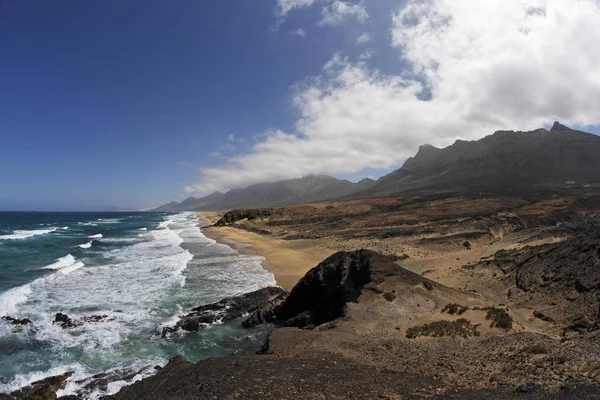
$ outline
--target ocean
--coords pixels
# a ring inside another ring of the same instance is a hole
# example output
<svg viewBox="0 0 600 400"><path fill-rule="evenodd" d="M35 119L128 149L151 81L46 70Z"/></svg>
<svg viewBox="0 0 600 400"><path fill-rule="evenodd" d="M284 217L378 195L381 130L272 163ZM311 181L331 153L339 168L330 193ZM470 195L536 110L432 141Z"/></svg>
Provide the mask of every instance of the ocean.
<svg viewBox="0 0 600 400"><path fill-rule="evenodd" d="M170 338L160 338L163 326L172 325L191 308L276 284L273 275L261 268L262 257L244 255L203 235L200 229L202 223L195 213L60 213L0 212L0 316L31 319L32 325L16 326L0 319L0 393L10 392L40 379L70 371L75 373L59 395L83 394L90 399L117 392L121 387L157 372L153 366L164 366L171 357L180 354L194 362L207 357L254 352L261 345L264 327L249 331L238 324L213 324L197 333L183 333ZM106 321L86 323L66 330L53 322L56 313L64 313L74 320L93 315L107 315ZM123 378L103 387L90 387L91 377L101 373L109 373Z"/></svg>

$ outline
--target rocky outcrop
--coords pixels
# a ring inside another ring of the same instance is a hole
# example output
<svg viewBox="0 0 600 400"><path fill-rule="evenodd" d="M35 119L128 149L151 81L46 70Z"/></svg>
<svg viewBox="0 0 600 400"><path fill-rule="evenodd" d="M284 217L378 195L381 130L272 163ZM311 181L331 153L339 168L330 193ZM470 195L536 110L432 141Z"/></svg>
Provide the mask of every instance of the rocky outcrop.
<svg viewBox="0 0 600 400"><path fill-rule="evenodd" d="M20 319L11 317L9 316L3 316L2 319L6 321L7 321L13 325L27 325L32 323L32 321L27 318Z"/></svg>
<svg viewBox="0 0 600 400"><path fill-rule="evenodd" d="M309 271L297 284L286 298L278 304L271 304L256 311L244 322L244 326L252 326L264 322L276 322L284 325L305 328L310 328L336 319L344 315L347 302L357 302L364 287L371 282L376 283L382 282L385 277L395 275L414 285L425 282L433 288L436 284L395 264L387 256L368 250L360 250L352 252L339 252L334 254Z"/></svg>
<svg viewBox="0 0 600 400"><path fill-rule="evenodd" d="M63 329L72 328L83 325L85 323L96 323L105 321L109 320L107 315L95 315L85 316L80 319L74 319L70 318L67 314L61 313L56 313L53 323L58 325L62 327Z"/></svg>
<svg viewBox="0 0 600 400"><path fill-rule="evenodd" d="M66 380L72 376L73 372L68 372L61 375L54 376L35 382L28 386L17 391L12 392L9 394L0 394L0 400L22 400L51 400L56 399L56 392L64 386Z"/></svg>
<svg viewBox="0 0 600 400"><path fill-rule="evenodd" d="M225 213L221 219L215 223L215 226L224 226L229 225L241 220L246 219L250 221L254 219L267 217L273 214L273 210L269 208L262 209L258 208L256 209L236 209Z"/></svg>
<svg viewBox="0 0 600 400"><path fill-rule="evenodd" d="M478 266L490 266L498 268L505 274L504 279L508 286L514 288L511 292L512 301L527 301L533 305L538 305L538 309L534 312L534 316L548 322L554 321L571 330L588 331L600 328L600 232L592 233L570 239L563 242L525 248L518 250L502 250L496 253L494 259L484 261Z"/></svg>
<svg viewBox="0 0 600 400"><path fill-rule="evenodd" d="M162 337L166 337L171 334L181 330L192 332L197 332L204 326L218 321L225 322L241 317L246 314L251 313L260 308L266 307L273 303L278 303L288 294L284 290L278 287L267 287L244 295L226 298L218 302L193 308L192 312L181 318L174 327L163 327Z"/></svg>

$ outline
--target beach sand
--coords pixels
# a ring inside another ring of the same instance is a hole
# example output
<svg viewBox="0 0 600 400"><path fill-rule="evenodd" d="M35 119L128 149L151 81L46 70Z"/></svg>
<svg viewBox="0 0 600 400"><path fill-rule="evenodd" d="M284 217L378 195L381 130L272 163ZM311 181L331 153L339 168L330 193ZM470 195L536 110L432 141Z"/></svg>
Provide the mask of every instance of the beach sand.
<svg viewBox="0 0 600 400"><path fill-rule="evenodd" d="M313 241L303 240L288 241L277 239L232 227L212 227L202 229L203 234L220 243L228 245L243 254L252 255L260 255L266 259L262 264L265 269L273 274L278 284L284 289L289 291L308 271L335 252L334 250L316 246ZM219 213L200 212L199 216L209 224L214 224L219 218Z"/></svg>

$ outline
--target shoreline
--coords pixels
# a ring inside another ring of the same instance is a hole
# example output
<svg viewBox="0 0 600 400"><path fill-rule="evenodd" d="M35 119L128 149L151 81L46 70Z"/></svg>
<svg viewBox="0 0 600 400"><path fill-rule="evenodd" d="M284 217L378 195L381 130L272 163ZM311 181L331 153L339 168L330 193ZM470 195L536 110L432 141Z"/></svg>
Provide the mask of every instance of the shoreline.
<svg viewBox="0 0 600 400"><path fill-rule="evenodd" d="M273 274L278 285L289 292L307 272L336 251L320 247L313 242L305 240L286 241L231 227L210 227L201 229L202 233L209 238L233 248L240 253L246 255L259 255L265 259L261 264L265 270ZM198 216L210 225L214 224L218 218L218 213L210 212L199 212Z"/></svg>

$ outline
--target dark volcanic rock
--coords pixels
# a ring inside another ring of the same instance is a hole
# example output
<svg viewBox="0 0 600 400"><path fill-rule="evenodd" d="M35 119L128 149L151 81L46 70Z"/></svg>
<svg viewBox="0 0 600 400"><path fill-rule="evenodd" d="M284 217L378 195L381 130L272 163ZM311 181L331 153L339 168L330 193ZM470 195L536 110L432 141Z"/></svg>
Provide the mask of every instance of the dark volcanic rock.
<svg viewBox="0 0 600 400"><path fill-rule="evenodd" d="M6 395L0 395L0 400L6 399L17 400L17 399L30 400L52 400L56 399L56 392L63 387L66 380L72 376L73 372L68 372L61 375L51 377L32 383L31 385Z"/></svg>
<svg viewBox="0 0 600 400"><path fill-rule="evenodd" d="M243 295L234 297L226 298L218 302L193 308L191 313L181 318L174 327L164 327L162 333L162 338L181 329L186 331L195 332L199 331L203 325L210 324L219 321L226 322L241 317L245 314L251 313L260 308L265 307L272 302L277 302L286 296L287 292L278 287L268 287Z"/></svg>
<svg viewBox="0 0 600 400"><path fill-rule="evenodd" d="M256 209L236 209L225 213L221 219L215 223L215 226L225 226L244 219L252 220L257 218L261 218L270 216L273 212L273 210L269 208L263 209L258 208Z"/></svg>
<svg viewBox="0 0 600 400"><path fill-rule="evenodd" d="M379 283L387 276L401 276L406 281L414 284L427 283L433 289L434 283L397 265L386 256L369 250L360 250L352 252L338 252L331 256L309 271L296 285L285 299L278 305L270 305L255 312L243 325L252 326L263 321L276 322L289 326L308 328L331 321L344 315L346 303L351 302L356 302L364 286L372 282Z"/></svg>
<svg viewBox="0 0 600 400"><path fill-rule="evenodd" d="M73 319L69 318L67 314L60 313L56 313L55 316L55 320L54 318L53 324L57 324L61 326L63 329L76 327L77 326L81 325L81 322L72 320Z"/></svg>
<svg viewBox="0 0 600 400"><path fill-rule="evenodd" d="M108 319L108 315L92 315L90 316L85 316L81 319L85 322L90 323L102 322Z"/></svg>
<svg viewBox="0 0 600 400"><path fill-rule="evenodd" d="M494 260L485 261L480 264L490 265L500 268L506 275L505 279L508 284L516 286L517 290L512 290L512 300L530 301L539 304L534 316L549 322L555 321L571 330L580 331L594 330L600 328L600 233L597 229L594 233L583 235L561 242L509 251L505 250L497 252Z"/></svg>
<svg viewBox="0 0 600 400"><path fill-rule="evenodd" d="M32 323L32 321L27 318L20 319L11 317L9 316L3 316L2 319L7 321L13 325L27 325Z"/></svg>
<svg viewBox="0 0 600 400"><path fill-rule="evenodd" d="M96 323L105 321L109 320L107 315L95 315L85 316L78 320L70 318L67 314L61 313L56 313L53 323L60 325L63 329L72 328L83 325L85 323Z"/></svg>

